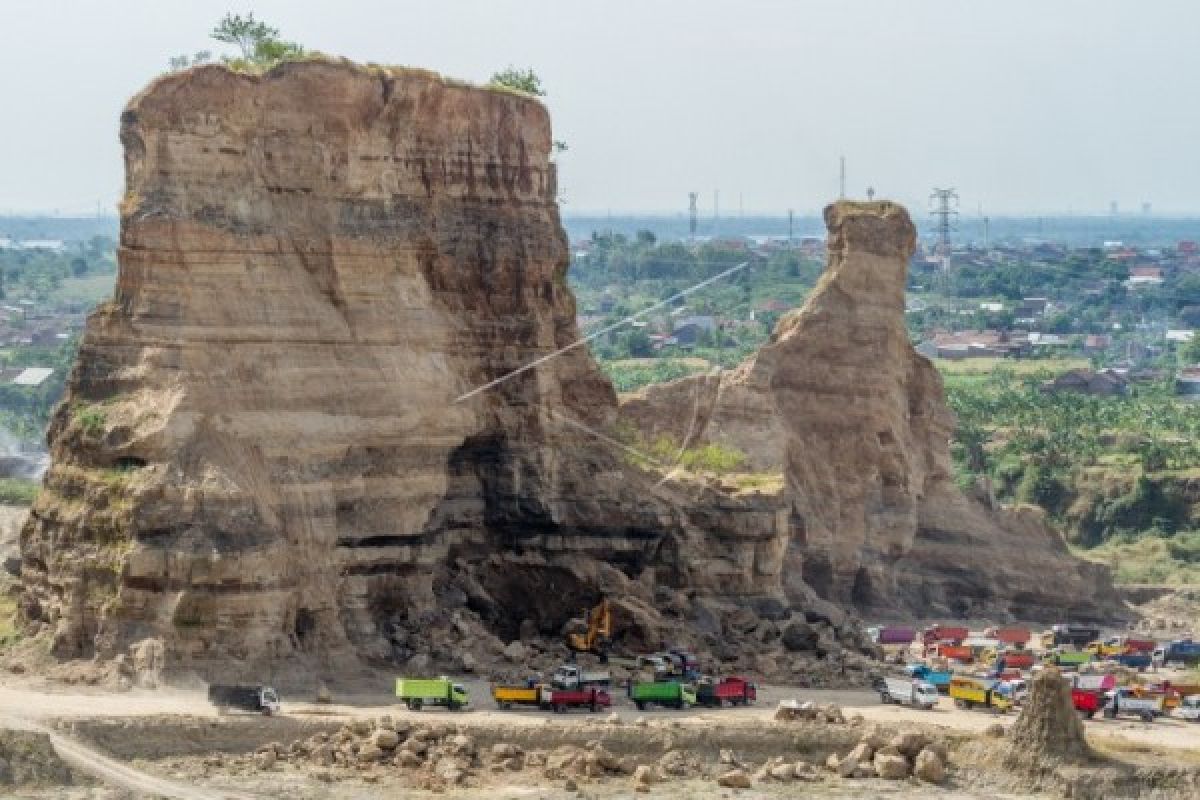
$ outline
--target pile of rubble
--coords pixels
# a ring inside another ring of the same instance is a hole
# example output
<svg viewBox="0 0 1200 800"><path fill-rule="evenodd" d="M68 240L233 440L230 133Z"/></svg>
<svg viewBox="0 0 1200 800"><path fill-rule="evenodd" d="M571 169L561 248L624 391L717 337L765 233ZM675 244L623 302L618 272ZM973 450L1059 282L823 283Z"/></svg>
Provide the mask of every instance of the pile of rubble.
<svg viewBox="0 0 1200 800"><path fill-rule="evenodd" d="M913 777L923 782L938 784L945 779L948 756L945 744L919 732L905 732L889 737L877 729L865 734L856 746L844 756L830 755L826 762L826 767L844 778L880 778L890 780L901 780Z"/></svg>
<svg viewBox="0 0 1200 800"><path fill-rule="evenodd" d="M835 704L827 704L819 705L810 701L800 702L793 700L780 703L774 715L774 720L783 722L800 721L822 721L829 724L845 724L847 721L840 708ZM861 715L855 715L857 719L861 721Z"/></svg>

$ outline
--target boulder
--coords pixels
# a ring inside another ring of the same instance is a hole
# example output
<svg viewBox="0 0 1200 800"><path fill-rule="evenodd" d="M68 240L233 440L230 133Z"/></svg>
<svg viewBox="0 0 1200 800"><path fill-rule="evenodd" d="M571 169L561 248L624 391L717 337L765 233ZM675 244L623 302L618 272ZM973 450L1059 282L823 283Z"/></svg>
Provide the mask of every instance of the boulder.
<svg viewBox="0 0 1200 800"><path fill-rule="evenodd" d="M515 663L520 663L524 661L527 655L527 650L524 644L519 640L514 640L505 647L503 653L506 658Z"/></svg>
<svg viewBox="0 0 1200 800"><path fill-rule="evenodd" d="M420 756L416 753L410 750L404 749L400 749L396 753L393 763L398 767L409 769L419 767L423 762Z"/></svg>
<svg viewBox="0 0 1200 800"><path fill-rule="evenodd" d="M898 734L890 740L889 744L893 747L902 755L908 758L915 758L918 753L927 746L930 740L929 737L922 733L913 731L908 731Z"/></svg>
<svg viewBox="0 0 1200 800"><path fill-rule="evenodd" d="M914 762L913 771L914 776L920 780L927 783L939 784L945 779L945 765L943 759L934 750L927 748L919 752Z"/></svg>
<svg viewBox="0 0 1200 800"><path fill-rule="evenodd" d="M725 788L746 789L751 788L752 784L750 777L743 769L734 769L723 773L717 777L717 784Z"/></svg>
<svg viewBox="0 0 1200 800"><path fill-rule="evenodd" d="M891 780L899 780L908 777L909 771L909 762L904 756L881 753L876 755L873 761L875 773L880 778Z"/></svg>
<svg viewBox="0 0 1200 800"><path fill-rule="evenodd" d="M382 750L390 751L396 748L399 742L399 735L393 730L385 728L375 730L371 740L374 746Z"/></svg>
<svg viewBox="0 0 1200 800"><path fill-rule="evenodd" d="M791 622L783 628L782 641L785 648L790 651L813 651L817 648L818 637L816 631L806 622Z"/></svg>

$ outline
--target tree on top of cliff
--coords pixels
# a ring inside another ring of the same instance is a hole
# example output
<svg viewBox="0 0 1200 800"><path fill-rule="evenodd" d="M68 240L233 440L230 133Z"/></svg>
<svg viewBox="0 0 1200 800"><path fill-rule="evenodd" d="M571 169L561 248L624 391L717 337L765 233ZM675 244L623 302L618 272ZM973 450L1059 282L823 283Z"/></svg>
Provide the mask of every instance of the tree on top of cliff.
<svg viewBox="0 0 1200 800"><path fill-rule="evenodd" d="M304 56L304 48L297 43L285 41L279 38L279 30L257 19L251 11L245 18L238 14L227 13L209 35L217 41L237 46L241 52L241 58L224 57L222 61L233 67L254 67L267 68L286 60Z"/></svg>
<svg viewBox="0 0 1200 800"><path fill-rule="evenodd" d="M512 89L535 96L545 96L546 92L542 86L540 78L531 68L519 69L511 65L505 69L492 74L490 85Z"/></svg>

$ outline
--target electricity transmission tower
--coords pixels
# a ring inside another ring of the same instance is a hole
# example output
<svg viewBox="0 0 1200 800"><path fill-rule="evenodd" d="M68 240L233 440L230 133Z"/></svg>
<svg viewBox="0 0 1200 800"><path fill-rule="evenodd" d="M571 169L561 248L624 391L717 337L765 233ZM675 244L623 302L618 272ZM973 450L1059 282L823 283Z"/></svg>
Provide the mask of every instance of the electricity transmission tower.
<svg viewBox="0 0 1200 800"><path fill-rule="evenodd" d="M950 251L949 239L950 233L956 229L956 219L959 213L957 209L959 201L958 194L954 188L935 188L930 196L931 208L930 215L934 218L939 240L939 251L943 258L948 258Z"/></svg>
<svg viewBox="0 0 1200 800"><path fill-rule="evenodd" d="M689 225L690 237L694 240L697 232L698 212L697 204L698 198L698 192L689 192Z"/></svg>

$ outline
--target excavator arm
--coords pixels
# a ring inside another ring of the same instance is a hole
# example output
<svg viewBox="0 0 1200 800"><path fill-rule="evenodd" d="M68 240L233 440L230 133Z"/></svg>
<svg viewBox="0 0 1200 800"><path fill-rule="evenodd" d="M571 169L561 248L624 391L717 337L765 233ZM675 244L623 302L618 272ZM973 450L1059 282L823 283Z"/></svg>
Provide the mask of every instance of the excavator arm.
<svg viewBox="0 0 1200 800"><path fill-rule="evenodd" d="M567 636L568 647L575 652L594 653L603 657L606 653L612 634L612 616L608 601L605 597L600 603L587 614L587 628L586 633L572 633Z"/></svg>

